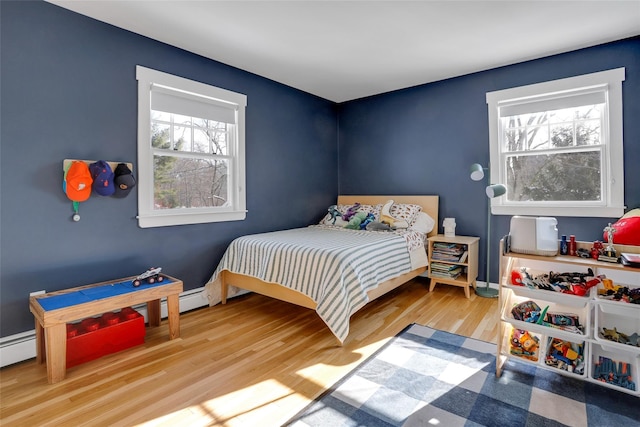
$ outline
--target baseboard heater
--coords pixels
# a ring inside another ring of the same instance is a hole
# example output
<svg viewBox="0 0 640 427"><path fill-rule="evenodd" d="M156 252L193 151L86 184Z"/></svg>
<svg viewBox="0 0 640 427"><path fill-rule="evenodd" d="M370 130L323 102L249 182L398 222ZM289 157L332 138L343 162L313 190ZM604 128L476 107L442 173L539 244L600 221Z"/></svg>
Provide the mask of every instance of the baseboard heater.
<svg viewBox="0 0 640 427"><path fill-rule="evenodd" d="M37 357L36 356L35 329L21 333L1 338L0 341L0 367L3 367ZM180 295L180 312L184 312L203 307L208 306L208 301L203 295L204 287L186 291ZM146 323L147 317L146 304L133 307L144 316ZM162 318L167 318L167 313L166 300L162 300L161 305L161 314Z"/></svg>

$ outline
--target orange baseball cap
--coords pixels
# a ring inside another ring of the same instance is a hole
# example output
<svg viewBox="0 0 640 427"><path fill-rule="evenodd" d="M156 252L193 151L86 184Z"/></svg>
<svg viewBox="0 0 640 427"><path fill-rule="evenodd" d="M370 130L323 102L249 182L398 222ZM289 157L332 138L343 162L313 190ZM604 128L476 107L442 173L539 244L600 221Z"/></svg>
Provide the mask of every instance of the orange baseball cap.
<svg viewBox="0 0 640 427"><path fill-rule="evenodd" d="M73 161L70 166L65 175L65 183L64 188L68 198L73 201L80 202L86 201L90 197L92 189L92 184L93 180L88 167L86 163L79 161Z"/></svg>

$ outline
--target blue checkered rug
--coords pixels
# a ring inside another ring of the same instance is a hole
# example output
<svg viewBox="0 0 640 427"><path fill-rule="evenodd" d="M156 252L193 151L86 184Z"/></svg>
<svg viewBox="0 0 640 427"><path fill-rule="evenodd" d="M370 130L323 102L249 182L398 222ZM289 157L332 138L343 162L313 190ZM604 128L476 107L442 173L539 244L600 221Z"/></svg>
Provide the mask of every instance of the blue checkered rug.
<svg viewBox="0 0 640 427"><path fill-rule="evenodd" d="M564 426L623 427L640 426L640 397L548 371L532 365L508 360L499 379L495 375L495 345L413 324L407 328L370 358L286 424L295 427L318 426L438 426L442 427L465 426Z"/></svg>

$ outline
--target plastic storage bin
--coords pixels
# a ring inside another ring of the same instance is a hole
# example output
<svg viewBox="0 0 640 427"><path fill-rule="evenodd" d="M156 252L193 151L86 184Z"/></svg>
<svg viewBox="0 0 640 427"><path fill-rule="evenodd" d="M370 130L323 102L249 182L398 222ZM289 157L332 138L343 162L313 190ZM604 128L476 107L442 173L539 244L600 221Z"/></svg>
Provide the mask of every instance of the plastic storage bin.
<svg viewBox="0 0 640 427"><path fill-rule="evenodd" d="M637 378L640 367L640 356L632 353L621 352L616 349L596 343L591 343L591 353L590 376L591 380L600 382L602 385L629 393L634 395L639 396Z"/></svg>
<svg viewBox="0 0 640 427"><path fill-rule="evenodd" d="M504 336L504 340L502 348L507 352L509 357L513 357L523 361L536 364L540 359L541 350L544 344L542 335L513 327L512 326L510 332Z"/></svg>
<svg viewBox="0 0 640 427"><path fill-rule="evenodd" d="M640 305L634 305L622 303L617 305L609 304L602 304L598 302L594 310L595 311L594 338L603 345L623 351L640 353ZM605 334L612 338L610 339L606 338Z"/></svg>
<svg viewBox="0 0 640 427"><path fill-rule="evenodd" d="M586 356L588 350L585 341L578 341L576 342L550 336L547 339L544 363L549 367L557 370L564 374L582 377L586 376L588 359Z"/></svg>
<svg viewBox="0 0 640 427"><path fill-rule="evenodd" d="M581 341L590 335L591 322L590 311L588 304L588 299L578 298L584 304L571 306L555 302L556 300L542 298L539 292L531 296L541 298L531 298L524 296L518 296L512 289L504 293L506 299L502 313L502 320L506 321L521 329L528 330L541 334L548 334L565 339ZM533 301L542 309L547 308L545 315L550 314L564 314L577 316L582 327L582 333L574 332L544 325L522 321L514 318L511 312L515 306L526 301Z"/></svg>
<svg viewBox="0 0 640 427"><path fill-rule="evenodd" d="M77 323L67 324L67 340L66 363L67 368L113 353L144 343L145 330L144 317L131 308L125 308L118 312L108 312L99 317L86 318Z"/></svg>

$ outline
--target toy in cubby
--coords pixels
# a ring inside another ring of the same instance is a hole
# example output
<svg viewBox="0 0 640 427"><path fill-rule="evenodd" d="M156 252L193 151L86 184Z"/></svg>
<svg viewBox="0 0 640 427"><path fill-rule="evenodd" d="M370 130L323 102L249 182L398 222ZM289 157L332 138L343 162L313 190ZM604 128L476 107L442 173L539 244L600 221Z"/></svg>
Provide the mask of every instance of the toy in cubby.
<svg viewBox="0 0 640 427"><path fill-rule="evenodd" d="M633 346L640 347L640 336L637 331L631 334L627 334L618 331L616 327L610 328L602 327L602 331L599 331L600 336L605 339L611 341L619 343Z"/></svg>
<svg viewBox="0 0 640 427"><path fill-rule="evenodd" d="M515 305L511 310L511 314L514 319L521 321L545 326L560 329L574 333L580 334L584 334L584 327L580 324L580 320L578 314L568 313L556 313L548 312L549 306L542 309L534 300L527 300Z"/></svg>
<svg viewBox="0 0 640 427"><path fill-rule="evenodd" d="M584 375L584 343L575 343L557 338L549 337L549 340L545 360L545 364L548 366L563 370L580 375Z"/></svg>
<svg viewBox="0 0 640 427"><path fill-rule="evenodd" d="M512 330L510 341L510 353L515 356L534 361L538 361L539 338L525 330L514 328Z"/></svg>
<svg viewBox="0 0 640 427"><path fill-rule="evenodd" d="M594 338L598 341L610 343L614 343L613 348L638 352L640 349L640 306L618 301L604 300L600 300L595 308L595 327ZM602 290L611 290L617 287L611 283L604 283L604 289L598 289L599 295Z"/></svg>
<svg viewBox="0 0 640 427"><path fill-rule="evenodd" d="M600 381L620 387L635 391L636 387L632 374L632 364L621 361L617 362L609 358L603 356L599 356L598 361L594 366L593 378Z"/></svg>
<svg viewBox="0 0 640 427"><path fill-rule="evenodd" d="M609 279L602 279L602 287L598 286L597 293L598 297L601 299L613 301L617 301L634 304L640 304L640 287L633 288L628 286L618 285L614 284L613 280Z"/></svg>
<svg viewBox="0 0 640 427"><path fill-rule="evenodd" d="M528 269L523 267L511 272L511 284L517 286L523 286L532 289L551 291L579 296L586 296L591 288L597 286L606 277L603 275L596 276L590 267L586 273L578 272L571 272L559 273L553 272L537 274L533 273Z"/></svg>

